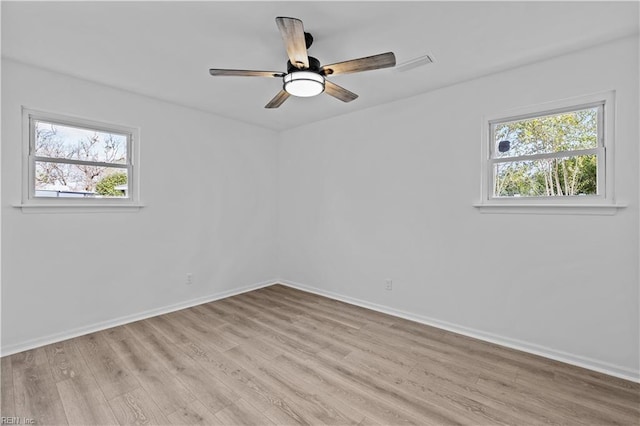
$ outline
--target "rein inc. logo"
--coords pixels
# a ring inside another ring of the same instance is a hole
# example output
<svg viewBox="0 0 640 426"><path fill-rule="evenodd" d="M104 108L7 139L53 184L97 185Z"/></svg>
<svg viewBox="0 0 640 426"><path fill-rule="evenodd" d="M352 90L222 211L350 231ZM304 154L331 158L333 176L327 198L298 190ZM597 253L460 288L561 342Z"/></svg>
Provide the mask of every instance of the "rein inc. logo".
<svg viewBox="0 0 640 426"><path fill-rule="evenodd" d="M15 417L4 416L0 417L0 424L3 425L25 425L36 424L35 419L31 418L21 417Z"/></svg>

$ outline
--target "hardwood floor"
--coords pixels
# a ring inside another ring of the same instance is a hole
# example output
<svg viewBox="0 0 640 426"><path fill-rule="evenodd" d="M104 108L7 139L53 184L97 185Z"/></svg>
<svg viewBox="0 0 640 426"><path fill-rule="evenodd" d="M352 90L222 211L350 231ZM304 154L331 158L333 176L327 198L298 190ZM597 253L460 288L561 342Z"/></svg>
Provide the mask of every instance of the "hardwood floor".
<svg viewBox="0 0 640 426"><path fill-rule="evenodd" d="M34 419L38 425L191 424L224 425L353 425L450 424L486 425L589 424L640 424L640 384L586 370L278 285L1 358L1 416Z"/></svg>

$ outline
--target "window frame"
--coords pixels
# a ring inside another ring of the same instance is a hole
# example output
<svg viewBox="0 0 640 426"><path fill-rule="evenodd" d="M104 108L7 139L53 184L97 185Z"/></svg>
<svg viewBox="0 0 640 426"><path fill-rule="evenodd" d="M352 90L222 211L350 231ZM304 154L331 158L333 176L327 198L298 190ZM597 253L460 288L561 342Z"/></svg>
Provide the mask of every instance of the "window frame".
<svg viewBox="0 0 640 426"><path fill-rule="evenodd" d="M74 211L84 208L141 207L139 203L139 129L134 127L104 122L63 114L53 113L22 107L23 127L23 161L22 202L20 206L24 209L29 207L60 209L70 209ZM127 197L109 197L105 198L83 197L36 197L35 172L37 161L51 161L66 164L87 164L105 167L121 168L127 171ZM68 159L55 159L35 155L35 121L38 121L96 131L127 136L127 160L125 164Z"/></svg>
<svg viewBox="0 0 640 426"><path fill-rule="evenodd" d="M536 212L538 206L548 209L568 207L567 212L575 212L582 208L615 207L624 207L615 204L614 189L614 138L615 116L615 91L610 91L517 108L509 111L484 115L482 121L481 201L473 205L484 211L508 212L512 206L523 212ZM581 154L596 154L598 163L597 181L598 195L572 196L503 197L494 197L494 164L548 158L572 157ZM598 106L598 144L596 148L512 157L494 158L496 148L493 134L496 124L581 110Z"/></svg>

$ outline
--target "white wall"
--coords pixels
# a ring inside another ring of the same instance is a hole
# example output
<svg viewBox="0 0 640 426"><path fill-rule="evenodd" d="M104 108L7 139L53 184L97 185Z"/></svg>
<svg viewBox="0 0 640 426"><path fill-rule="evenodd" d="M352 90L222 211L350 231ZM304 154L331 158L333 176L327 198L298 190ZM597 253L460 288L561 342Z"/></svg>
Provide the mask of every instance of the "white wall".
<svg viewBox="0 0 640 426"><path fill-rule="evenodd" d="M52 339L59 340L70 333L191 300L232 291L277 277L275 251L277 134L267 130L9 61L2 60L2 345L4 353ZM141 200L146 206L138 212L75 214L27 214L11 205L21 201L21 106L141 128ZM187 271L194 274L195 283L189 287L184 284Z"/></svg>
<svg viewBox="0 0 640 426"><path fill-rule="evenodd" d="M331 294L495 341L629 377L639 377L638 242L638 39L631 38L427 93L415 97L283 132L279 150L279 258L281 279L327 294ZM479 200L481 124L483 114L614 89L617 93L615 163L617 200L629 206L613 216L482 214L471 205ZM393 278L393 292L384 291L384 279ZM421 72L429 79L429 67L410 72ZM348 77L335 82L348 86Z"/></svg>
<svg viewBox="0 0 640 426"><path fill-rule="evenodd" d="M137 315L280 278L288 282L485 338L629 377L638 377L638 263L640 242L638 236L638 39L628 39L292 130L281 134L9 61L2 64L2 349L7 352ZM617 90L616 195L627 207L613 216L513 215L480 214L472 205L479 197L481 115L485 113L612 89ZM138 212L78 214L26 214L11 205L20 201L21 155L20 106L141 127L142 200L147 206ZM183 285L185 272L194 272L196 283L190 287ZM386 277L394 280L393 292L383 290ZM347 87L349 76L335 78Z"/></svg>

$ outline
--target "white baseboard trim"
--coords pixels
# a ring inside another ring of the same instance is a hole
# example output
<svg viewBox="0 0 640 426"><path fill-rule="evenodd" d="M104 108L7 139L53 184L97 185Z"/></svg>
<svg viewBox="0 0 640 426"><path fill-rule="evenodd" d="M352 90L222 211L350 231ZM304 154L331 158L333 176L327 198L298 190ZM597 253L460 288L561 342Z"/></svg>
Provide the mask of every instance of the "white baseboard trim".
<svg viewBox="0 0 640 426"><path fill-rule="evenodd" d="M153 309L100 322L70 330L41 337L10 345L3 346L0 352L0 356L7 356L27 350L77 337L99 331L164 314L236 295L272 285L280 282L276 280L268 280L234 289L212 294L166 306Z"/></svg>
<svg viewBox="0 0 640 426"><path fill-rule="evenodd" d="M0 352L0 356L5 356L99 331L202 304L222 299L276 284L280 284L293 288L387 314L442 329L470 337L573 365L635 382L640 382L640 372L605 362L557 350L532 343L510 338L479 330L396 309L295 282L287 280L269 280L250 285L209 295L146 311L92 324L67 331L37 338L2 347Z"/></svg>
<svg viewBox="0 0 640 426"><path fill-rule="evenodd" d="M286 280L279 280L280 284L293 288L369 309L449 331L477 339L562 362L634 382L640 382L640 372L628 368L546 347L532 343L498 335L491 333L404 311L358 299L295 282Z"/></svg>

